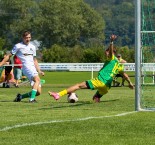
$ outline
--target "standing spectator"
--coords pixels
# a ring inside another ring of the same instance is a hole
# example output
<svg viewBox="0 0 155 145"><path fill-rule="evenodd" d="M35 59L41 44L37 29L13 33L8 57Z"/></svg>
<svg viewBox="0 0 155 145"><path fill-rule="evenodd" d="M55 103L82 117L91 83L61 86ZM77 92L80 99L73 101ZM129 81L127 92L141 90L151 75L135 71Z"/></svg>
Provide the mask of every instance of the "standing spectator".
<svg viewBox="0 0 155 145"><path fill-rule="evenodd" d="M11 66L11 61L9 58L9 60L5 62L5 68L4 66L5 70L5 78L3 84L3 88L10 88L10 82L9 82L11 78L12 65L11 67L10 64ZM3 60L6 56L7 56L8 52L5 52ZM7 67L7 65L8 65L8 66Z"/></svg>
<svg viewBox="0 0 155 145"><path fill-rule="evenodd" d="M8 55L0 62L0 66L2 66L4 65L6 61L8 61L11 56L13 55L17 55L17 57L21 60L22 64L22 69L23 73L29 80L31 84L32 88L32 90L31 91L24 94L17 94L16 98L15 98L14 102L20 102L22 99L29 98L29 102L31 103L35 103L36 101L35 97L41 94L41 87L39 74L44 75L44 72L41 71L37 60L36 57L36 47L32 44L30 43L31 39L31 34L29 31L25 31L22 35L22 37L23 41L16 44Z"/></svg>
<svg viewBox="0 0 155 145"><path fill-rule="evenodd" d="M15 55L13 61L14 59L14 66L13 70L15 82L15 84L14 84L16 88L19 88L19 80L21 79L22 75L22 63L20 59Z"/></svg>

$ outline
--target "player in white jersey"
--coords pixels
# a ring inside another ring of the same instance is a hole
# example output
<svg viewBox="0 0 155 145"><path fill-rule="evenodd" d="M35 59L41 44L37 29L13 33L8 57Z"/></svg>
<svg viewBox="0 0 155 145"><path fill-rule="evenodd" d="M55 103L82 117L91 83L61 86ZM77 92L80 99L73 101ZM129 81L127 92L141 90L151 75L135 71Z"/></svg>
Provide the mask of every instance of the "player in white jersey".
<svg viewBox="0 0 155 145"><path fill-rule="evenodd" d="M29 80L31 84L32 88L33 89L29 92L21 95L22 94L17 94L17 96L14 101L16 102L20 102L22 99L26 98L30 98L29 101L33 103L36 102L35 97L41 94L41 87L39 74L44 75L44 72L41 71L36 58L36 47L32 44L30 43L31 37L31 33L29 31L25 31L22 36L23 40L23 41L15 45L11 51L11 53L6 56L2 61L1 63L0 61L0 66L4 65L7 60L13 55L17 55L17 57L21 60L22 64L22 69L23 73Z"/></svg>

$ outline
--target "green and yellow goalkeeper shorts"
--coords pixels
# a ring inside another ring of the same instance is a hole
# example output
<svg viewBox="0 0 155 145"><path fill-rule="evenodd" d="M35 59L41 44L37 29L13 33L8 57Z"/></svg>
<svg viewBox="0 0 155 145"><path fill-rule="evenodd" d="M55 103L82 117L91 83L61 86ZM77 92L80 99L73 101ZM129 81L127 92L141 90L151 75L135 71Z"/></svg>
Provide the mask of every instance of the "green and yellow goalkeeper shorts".
<svg viewBox="0 0 155 145"><path fill-rule="evenodd" d="M97 78L92 78L94 79L88 80L87 79L86 84L88 88L92 90L96 90L97 89L100 95L104 95L104 94L108 93L109 88L110 87L106 86L106 84L101 81Z"/></svg>

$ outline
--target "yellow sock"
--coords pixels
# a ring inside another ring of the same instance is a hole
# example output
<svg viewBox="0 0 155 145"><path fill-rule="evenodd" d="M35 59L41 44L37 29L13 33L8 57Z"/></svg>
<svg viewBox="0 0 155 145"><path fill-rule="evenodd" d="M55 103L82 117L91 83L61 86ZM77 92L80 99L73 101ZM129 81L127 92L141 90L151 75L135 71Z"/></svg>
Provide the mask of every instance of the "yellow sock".
<svg viewBox="0 0 155 145"><path fill-rule="evenodd" d="M64 90L60 92L59 93L60 98L61 97L67 94L67 90L66 89Z"/></svg>

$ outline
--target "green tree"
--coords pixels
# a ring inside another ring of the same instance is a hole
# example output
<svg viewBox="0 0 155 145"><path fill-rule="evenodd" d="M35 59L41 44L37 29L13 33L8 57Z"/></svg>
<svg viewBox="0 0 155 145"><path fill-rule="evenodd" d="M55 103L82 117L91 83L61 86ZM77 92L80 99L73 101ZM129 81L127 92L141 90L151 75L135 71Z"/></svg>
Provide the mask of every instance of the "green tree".
<svg viewBox="0 0 155 145"><path fill-rule="evenodd" d="M5 39L4 39L0 37L0 51L4 49L3 48L5 44Z"/></svg>
<svg viewBox="0 0 155 145"><path fill-rule="evenodd" d="M68 62L73 63L78 63L82 62L83 56L83 49L78 45L77 45L72 48L68 49L69 51L69 55Z"/></svg>
<svg viewBox="0 0 155 145"><path fill-rule="evenodd" d="M123 59L124 59L128 62L130 63L134 62L135 58L135 52L133 48L129 48L128 46L124 46L122 47L118 47L117 50L117 54L121 53L120 54L122 55Z"/></svg>
<svg viewBox="0 0 155 145"><path fill-rule="evenodd" d="M10 43L9 39L12 39L13 43L16 42L17 38L19 41L20 35L21 37L21 32L24 30L33 30L35 27L34 20L36 16L38 13L38 5L35 1L29 0L25 1L19 0L1 0L0 3L1 9L1 13L0 18L1 18L4 25L1 27L3 27L3 31L1 31L2 36L6 36L5 37L7 41L8 46ZM33 32L34 34L34 31Z"/></svg>
<svg viewBox="0 0 155 145"><path fill-rule="evenodd" d="M89 48L84 50L83 58L82 62L89 63L95 63L104 62L102 61L106 59L104 57L104 53L103 49L100 48L96 49L91 49Z"/></svg>
<svg viewBox="0 0 155 145"><path fill-rule="evenodd" d="M42 57L43 62L51 62L53 63L58 62L56 63L63 62L68 62L69 55L68 50L68 48L64 47L62 47L58 45L54 44L56 45L54 45L50 48L48 49L44 49L42 52L43 56Z"/></svg>
<svg viewBox="0 0 155 145"><path fill-rule="evenodd" d="M133 0L94 0L84 0L88 3L98 11L102 16L105 22L105 43L108 43L109 39L109 35L114 34L118 35L119 37L118 45L120 46L124 46L128 45L129 46L133 46L134 44L134 38L135 33L134 22L134 4Z"/></svg>
<svg viewBox="0 0 155 145"><path fill-rule="evenodd" d="M3 37L5 35L7 39L7 43L13 42L13 43L19 40L22 31L26 29L26 30L30 30L35 38L43 42L43 46L50 48L52 45L57 44L69 46L73 46L80 43L78 42L85 42L91 38L102 39L103 41L104 37L103 33L104 27L104 22L101 16L93 9L87 4L83 2L83 0L38 0L33 1L31 0L24 1L20 0L1 0L0 3L1 9L0 13L1 23L3 28L0 31Z"/></svg>
<svg viewBox="0 0 155 145"><path fill-rule="evenodd" d="M94 10L88 5L81 0L66 0L68 1L60 0L42 0L40 4L40 7L42 11L42 15L40 15L40 23L38 23L39 29L40 27L40 32L42 32L42 39L48 47L49 47L54 44L59 44L69 46L73 46L80 43L78 42L81 41L85 41L90 38L95 37L100 39L104 39L103 34L104 26L104 22L101 16Z"/></svg>

